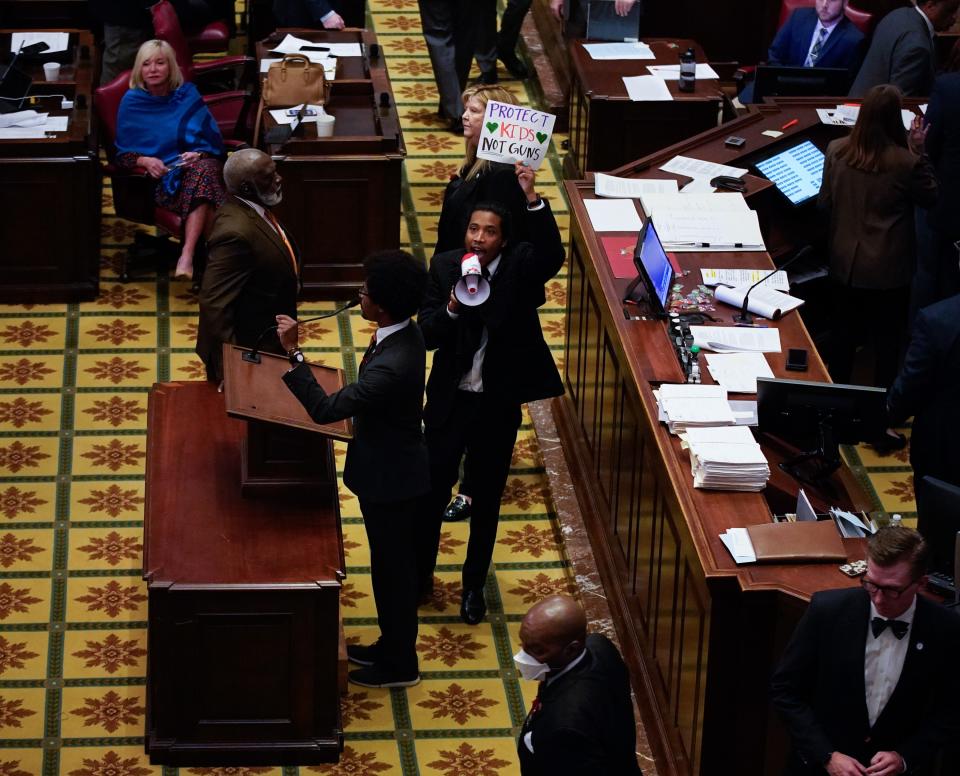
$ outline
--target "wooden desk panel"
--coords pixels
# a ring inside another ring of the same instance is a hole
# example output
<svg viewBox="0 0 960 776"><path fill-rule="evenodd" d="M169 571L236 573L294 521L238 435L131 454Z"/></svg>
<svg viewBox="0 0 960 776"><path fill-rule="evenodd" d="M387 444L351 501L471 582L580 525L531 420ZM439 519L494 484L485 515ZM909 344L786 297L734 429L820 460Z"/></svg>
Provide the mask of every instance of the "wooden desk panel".
<svg viewBox="0 0 960 776"><path fill-rule="evenodd" d="M25 302L39 303L83 301L95 298L99 287L99 253L101 210L101 176L97 156L97 135L93 117L91 95L97 66L96 51L91 33L70 29L72 54L62 67L62 79L52 84L43 80L41 62L25 62L22 68L35 79L29 94L37 96L33 104L23 106L56 115L69 115L68 130L43 139L0 140L0 246L0 303ZM65 94L76 102L73 109L61 110L61 97L41 97L50 94ZM10 50L10 31L0 31L0 50Z"/></svg>
<svg viewBox="0 0 960 776"><path fill-rule="evenodd" d="M646 39L656 56L656 60L594 60L584 48L582 41L569 41L572 76L569 128L570 136L570 151L565 160L567 177L581 177L586 171L606 171L717 125L722 99L717 80L698 79L693 93L680 92L677 81L666 81L674 101L650 102L634 102L629 99L622 77L626 76L649 75L647 65L678 65L680 53L692 46L696 52L698 63L707 61L703 49L692 39Z"/></svg>
<svg viewBox="0 0 960 776"><path fill-rule="evenodd" d="M226 417L223 397L213 384L205 383L160 383L151 390L148 421L148 461L144 535L144 577L148 585L149 643L146 748L154 763L183 766L302 765L336 761L342 746L338 684L339 591L344 567L336 482L308 500L297 494L256 499L240 496L240 444L246 433L245 422Z"/></svg>
<svg viewBox="0 0 960 776"><path fill-rule="evenodd" d="M769 774L782 770L787 745L783 732L768 713L767 686L774 662L811 595L818 589L855 585L832 564L737 567L718 537L727 528L769 522L772 513L764 494L698 490L693 488L688 455L658 420L653 383L681 380L682 374L661 321L626 321L620 303L627 281L613 278L598 237L593 231L582 201L594 197L590 182L566 182L572 213L567 312L567 341L563 370L567 394L554 402L554 410L596 556L640 698L651 737L663 743L658 771L679 774L728 774L731 761L737 763L737 774ZM812 352L806 380L830 379L798 314L770 323L780 330L783 347L803 346ZM678 254L685 270L705 266L774 266L766 253ZM866 497L851 483L838 482L836 503L866 507ZM771 478L770 501L796 500L796 484ZM787 377L782 356L768 359L776 376ZM850 558L863 557L862 542L846 542ZM718 304L717 318L728 318L735 310ZM775 466L775 451L765 446Z"/></svg>
<svg viewBox="0 0 960 776"><path fill-rule="evenodd" d="M332 138L317 138L315 123L306 123L295 138L282 145L264 148L273 155L283 180L284 198L276 210L279 219L296 239L302 255L304 299L351 297L363 280L362 261L371 252L398 248L400 237L400 187L402 162L406 152L384 57L369 54L377 39L371 31L324 31L295 29L288 32L315 42L361 42L365 56L340 58L326 111L337 118ZM289 31L281 30L256 45L258 60ZM264 131L275 124L265 111Z"/></svg>

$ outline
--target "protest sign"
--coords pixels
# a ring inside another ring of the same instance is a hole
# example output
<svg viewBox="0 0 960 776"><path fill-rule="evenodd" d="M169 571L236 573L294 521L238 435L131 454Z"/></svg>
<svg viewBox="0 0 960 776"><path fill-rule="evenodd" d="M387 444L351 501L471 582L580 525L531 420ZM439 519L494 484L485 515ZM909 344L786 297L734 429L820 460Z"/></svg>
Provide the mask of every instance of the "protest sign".
<svg viewBox="0 0 960 776"><path fill-rule="evenodd" d="M535 170L539 168L546 156L556 116L527 107L491 101L487 102L477 153L478 158L499 162L512 163L522 161Z"/></svg>

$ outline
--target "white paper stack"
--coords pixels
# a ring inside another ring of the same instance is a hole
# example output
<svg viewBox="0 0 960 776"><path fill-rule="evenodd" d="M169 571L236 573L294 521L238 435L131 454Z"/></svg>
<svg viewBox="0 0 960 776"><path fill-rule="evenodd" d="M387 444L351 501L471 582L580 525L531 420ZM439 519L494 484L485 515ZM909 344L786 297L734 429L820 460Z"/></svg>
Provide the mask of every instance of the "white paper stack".
<svg viewBox="0 0 960 776"><path fill-rule="evenodd" d="M623 42L593 43L583 43L583 47L593 60L633 60L656 59L655 55L647 43L634 41L627 41Z"/></svg>
<svg viewBox="0 0 960 776"><path fill-rule="evenodd" d="M595 186L594 192L597 196L611 198L642 198L643 194L660 193L678 193L678 187L676 180L670 179L665 180L655 179L639 179L623 178L596 172L594 180Z"/></svg>
<svg viewBox="0 0 960 776"><path fill-rule="evenodd" d="M702 281L704 285L711 286L722 284L734 287L753 285L766 276L768 278L760 286L769 286L779 291L788 292L790 288L789 277L785 271L779 270L771 275L769 269L719 269L701 268Z"/></svg>
<svg viewBox="0 0 960 776"><path fill-rule="evenodd" d="M735 288L723 285L718 285L715 292L715 298L719 301L741 309L745 295L749 292L747 310L753 314L774 320L778 319L784 314L802 305L804 300L776 290L766 284L761 284L751 290L751 286L747 285Z"/></svg>
<svg viewBox="0 0 960 776"><path fill-rule="evenodd" d="M640 200L646 214L658 220L661 215L667 215L678 212L717 213L748 212L749 208L742 194L738 192L728 193L678 193L675 188L673 192L641 192Z"/></svg>
<svg viewBox="0 0 960 776"><path fill-rule="evenodd" d="M742 528L729 528L725 533L718 535L731 554L737 564L752 563L756 562L756 556L754 548L747 529Z"/></svg>
<svg viewBox="0 0 960 776"><path fill-rule="evenodd" d="M694 338L694 344L703 349L729 353L740 352L781 352L781 346L779 332L776 328L753 328L730 326L691 326L690 331Z"/></svg>
<svg viewBox="0 0 960 776"><path fill-rule="evenodd" d="M770 475L770 469L762 450L747 426L712 428L688 428L681 437L689 448L695 488L755 492L763 490Z"/></svg>
<svg viewBox="0 0 960 776"><path fill-rule="evenodd" d="M680 252L731 251L766 251L756 211L719 210L703 211L688 209L683 211L658 212L654 219L662 244L666 250ZM715 194L710 196L725 198L729 195Z"/></svg>
<svg viewBox="0 0 960 776"><path fill-rule="evenodd" d="M727 400L727 391L720 385L679 384L662 384L655 393L662 418L666 422L671 433L678 434L688 429L715 426L733 426L738 422Z"/></svg>
<svg viewBox="0 0 960 776"><path fill-rule="evenodd" d="M753 352L740 353L716 354L715 353L705 354L708 369L715 380L729 392L740 393L757 393L757 377L764 377L773 378L774 375L764 354Z"/></svg>

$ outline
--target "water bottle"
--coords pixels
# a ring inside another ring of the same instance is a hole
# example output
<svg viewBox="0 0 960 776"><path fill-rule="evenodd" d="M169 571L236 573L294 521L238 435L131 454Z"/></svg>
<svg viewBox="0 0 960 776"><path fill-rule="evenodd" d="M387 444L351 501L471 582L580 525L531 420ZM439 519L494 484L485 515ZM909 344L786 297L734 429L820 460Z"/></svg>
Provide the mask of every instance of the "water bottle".
<svg viewBox="0 0 960 776"><path fill-rule="evenodd" d="M680 57L679 86L679 90L683 92L692 92L695 90L696 70L696 57L693 47L686 50Z"/></svg>

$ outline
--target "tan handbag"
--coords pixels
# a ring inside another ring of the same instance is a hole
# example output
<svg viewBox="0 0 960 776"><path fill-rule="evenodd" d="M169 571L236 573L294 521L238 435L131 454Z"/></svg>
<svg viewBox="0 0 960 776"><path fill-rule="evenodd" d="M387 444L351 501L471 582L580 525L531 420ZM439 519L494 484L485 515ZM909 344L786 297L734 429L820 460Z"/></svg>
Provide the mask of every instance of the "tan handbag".
<svg viewBox="0 0 960 776"><path fill-rule="evenodd" d="M264 106L271 107L289 107L301 104L316 105L325 105L329 98L329 86L322 65L311 62L308 57L301 54L287 54L281 61L272 63L263 79L260 100L255 128L254 146L259 138L260 123Z"/></svg>

